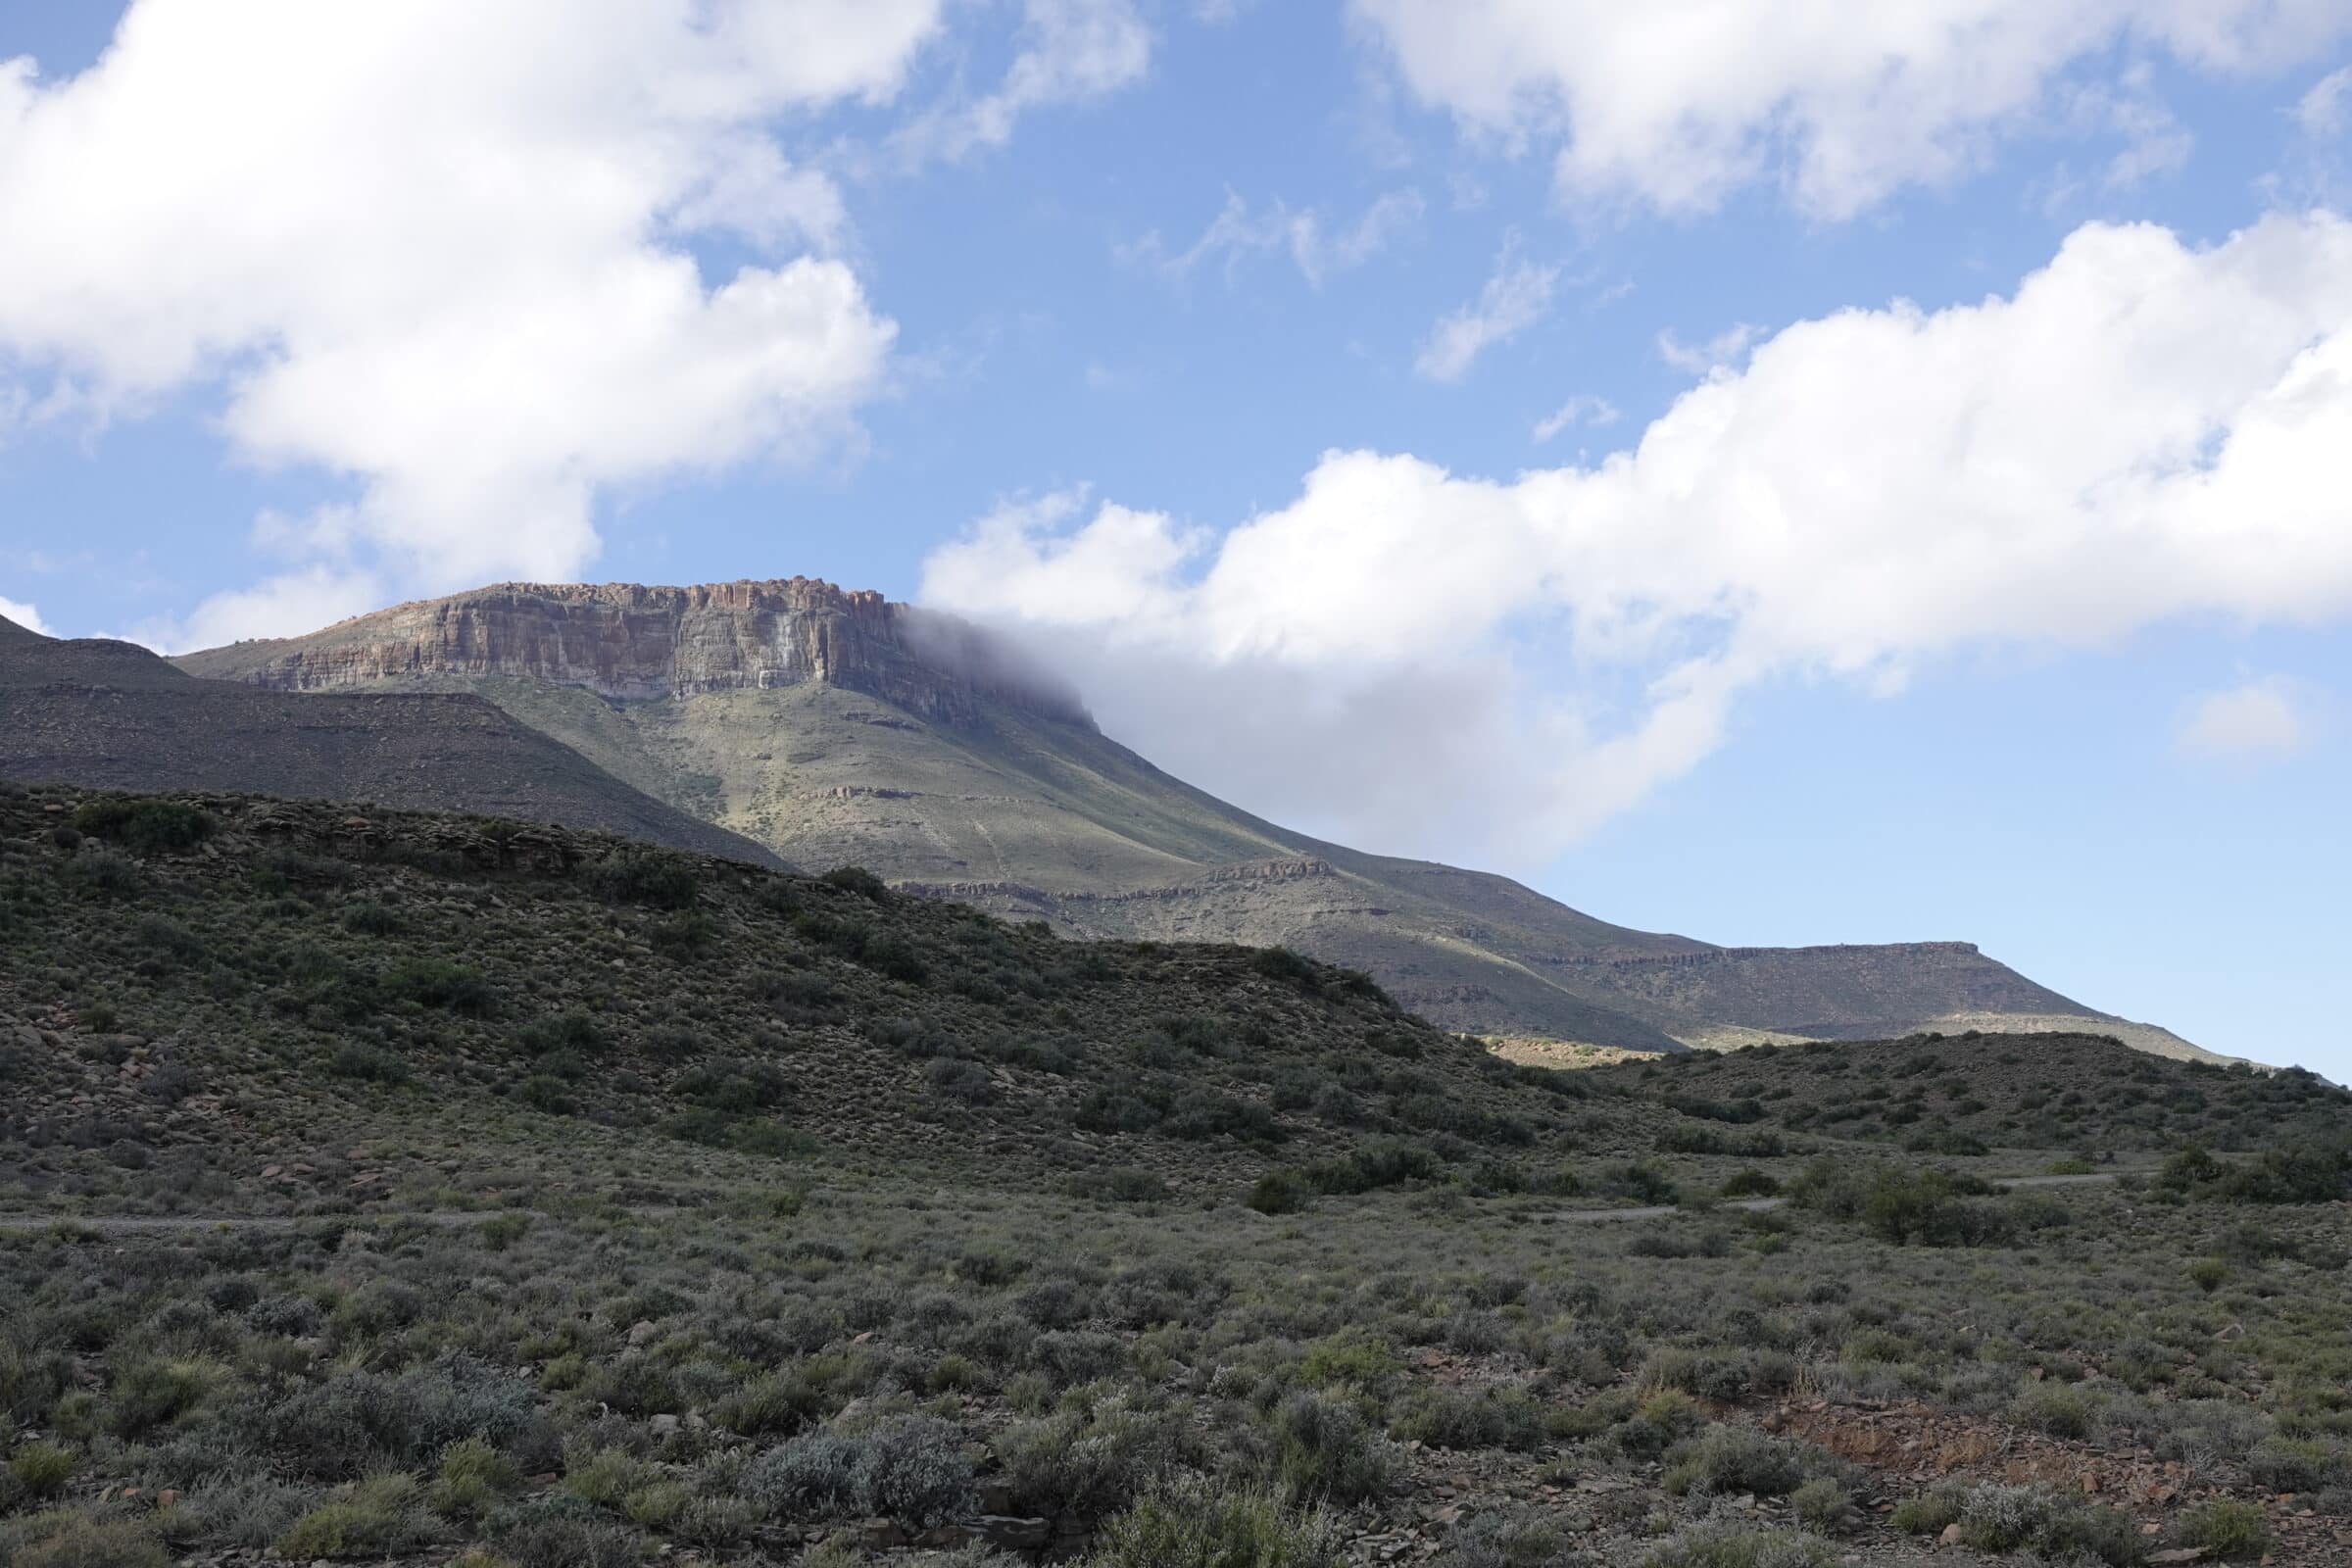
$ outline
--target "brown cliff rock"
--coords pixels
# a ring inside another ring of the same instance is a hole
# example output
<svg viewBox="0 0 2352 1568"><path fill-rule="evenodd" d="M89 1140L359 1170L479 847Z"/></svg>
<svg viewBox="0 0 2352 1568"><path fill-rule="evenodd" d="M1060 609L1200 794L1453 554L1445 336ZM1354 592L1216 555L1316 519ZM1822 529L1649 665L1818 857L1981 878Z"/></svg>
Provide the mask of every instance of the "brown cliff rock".
<svg viewBox="0 0 2352 1568"><path fill-rule="evenodd" d="M680 587L505 583L438 600L412 602L354 618L300 639L247 641L181 660L191 672L294 692L342 689L412 677L511 677L583 689L619 703L640 702L817 682L866 693L906 710L952 725L976 721L982 697L1006 703L1036 716L1091 724L1075 694L977 628L888 601L880 594L796 577Z"/></svg>

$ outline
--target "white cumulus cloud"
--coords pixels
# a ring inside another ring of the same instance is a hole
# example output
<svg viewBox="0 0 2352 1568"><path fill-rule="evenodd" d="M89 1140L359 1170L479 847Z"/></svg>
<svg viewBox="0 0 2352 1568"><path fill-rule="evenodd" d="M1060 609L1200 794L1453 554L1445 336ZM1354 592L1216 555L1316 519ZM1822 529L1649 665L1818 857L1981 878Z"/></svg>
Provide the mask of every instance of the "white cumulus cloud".
<svg viewBox="0 0 2352 1568"><path fill-rule="evenodd" d="M51 81L29 58L0 63L0 383L26 407L128 417L193 386L219 397L219 424L240 459L349 477L357 495L341 532L398 583L437 589L503 574L573 576L597 554L597 500L618 488L762 459L812 459L855 439L854 412L881 386L895 331L829 245L844 223L839 191L778 141L779 128L830 104L890 101L943 24L942 0L516 0L486 6L440 0L355 7L299 0L134 1L105 55L81 74ZM350 581L341 563L240 596L247 609L278 603L299 626L333 605L298 603L302 583ZM685 242L715 229L741 237L755 259L706 278Z"/></svg>
<svg viewBox="0 0 2352 1568"><path fill-rule="evenodd" d="M0 617L13 622L25 629L45 635L54 635L42 619L35 606L30 603L0 597Z"/></svg>
<svg viewBox="0 0 2352 1568"><path fill-rule="evenodd" d="M2352 14L2337 0L1904 0L1880 5L1757 0L1352 0L1353 11L1415 96L1502 146L1553 148L1559 184L1571 194L1629 197L1667 211L1709 210L1741 184L1776 180L1808 212L1845 218L1906 185L1947 179L1980 164L2002 136L2044 117L2060 123L2084 89L2102 97L2131 92L2132 68L2116 57L2161 56L2203 72L2270 71L2317 57L2352 30ZM2124 171L2180 155L2179 140L2143 112L2111 128L2131 142Z"/></svg>
<svg viewBox="0 0 2352 1568"><path fill-rule="evenodd" d="M2273 676L2250 680L2232 689L2207 694L2191 705L2184 716L2179 736L2180 748L2193 756L2245 761L2270 761L2296 755L2312 742L2316 725L2313 698L2301 685L2284 677Z"/></svg>
<svg viewBox="0 0 2352 1568"><path fill-rule="evenodd" d="M137 623L126 635L130 639L164 654L188 652L255 638L272 637L313 630L383 607L397 598L400 590L376 571L324 562L270 575L249 586L209 595L187 613L161 616Z"/></svg>
<svg viewBox="0 0 2352 1568"><path fill-rule="evenodd" d="M1598 462L1482 479L1404 454L1327 452L1289 503L1217 535L1152 513L1069 497L993 516L928 561L925 601L1050 640L1109 728L1177 772L1261 810L1392 847L1533 864L1697 764L1721 743L1743 692L1772 679L1829 677L1886 694L1920 663L1992 646L2097 647L2169 617L2221 613L2248 622L2319 623L2352 611L2352 221L2316 213L2277 217L2203 250L2155 225L2086 224L2009 295L1933 312L1902 302L1794 323L1686 393L1630 447Z"/></svg>

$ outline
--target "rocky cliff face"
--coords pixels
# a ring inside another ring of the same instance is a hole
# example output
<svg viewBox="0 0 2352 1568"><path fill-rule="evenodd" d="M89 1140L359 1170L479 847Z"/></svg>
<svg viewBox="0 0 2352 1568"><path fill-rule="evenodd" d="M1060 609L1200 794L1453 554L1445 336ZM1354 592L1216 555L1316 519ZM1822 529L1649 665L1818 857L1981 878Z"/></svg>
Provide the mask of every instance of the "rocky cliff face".
<svg viewBox="0 0 2352 1568"><path fill-rule="evenodd" d="M284 690L327 690L436 676L510 677L581 688L623 704L814 681L860 691L925 716L953 724L976 720L982 697L1004 702L1041 717L1091 724L1076 694L978 628L820 581L799 578L691 586L503 584L448 598L404 604L299 638L242 643L182 659L189 671Z"/></svg>

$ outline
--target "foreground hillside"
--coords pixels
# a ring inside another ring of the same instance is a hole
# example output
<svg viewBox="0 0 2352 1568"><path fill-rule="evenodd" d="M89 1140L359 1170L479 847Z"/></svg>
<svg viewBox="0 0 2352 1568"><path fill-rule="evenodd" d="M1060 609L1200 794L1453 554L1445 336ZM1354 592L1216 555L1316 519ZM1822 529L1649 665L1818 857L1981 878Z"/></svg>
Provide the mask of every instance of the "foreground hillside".
<svg viewBox="0 0 2352 1568"><path fill-rule="evenodd" d="M1264 1172L1405 1138L1434 1166L1555 1157L1567 1148L1569 1079L1512 1066L1397 1009L1367 979L1281 953L1228 947L1069 943L961 907L894 894L861 872L803 878L566 830L238 797L130 797L34 790L0 800L0 1018L75 1029L92 1043L74 1053L28 1043L10 1054L15 1089L0 1132L61 1152L33 1164L35 1182L113 1157L138 1166L157 1141L195 1159L233 1161L268 1131L360 1107L448 1115L500 1112L660 1134L696 1147L919 1161L937 1175L1043 1185L1074 1173L1241 1195Z"/></svg>
<svg viewBox="0 0 2352 1568"><path fill-rule="evenodd" d="M313 703L234 683L195 679L140 646L102 639L53 640L0 619L0 778L123 789L241 791L428 809L470 810L618 832L649 841L773 865L772 852L626 785L567 747L486 703L464 694L378 695Z"/></svg>
<svg viewBox="0 0 2352 1568"><path fill-rule="evenodd" d="M1064 683L973 628L864 593L800 578L686 587L509 584L367 614L304 637L235 644L181 660L193 672L290 692L452 691L477 695L642 790L810 867L862 864L896 884L1091 937L1280 944L1370 973L1405 1006L1446 1028L1656 1051L1799 1037L1868 1039L1927 1029L2097 1030L2164 1054L2206 1054L2164 1029L2120 1020L2042 987L1961 942L1742 950L1609 925L1501 877L1352 851L1270 824L1168 775L1100 732Z"/></svg>
<svg viewBox="0 0 2352 1568"><path fill-rule="evenodd" d="M0 1561L26 1568L352 1562L489 1568L639 1568L647 1563L968 1568L1329 1568L1407 1561L1460 1568L1827 1568L1833 1563L2352 1561L2352 1158L2324 1085L2147 1062L2205 1095L2193 1124L2098 1123L2117 1164L2009 1192L2084 1145L1927 1157L1888 1137L1974 1118L2031 1135L2031 1096L2145 1062L2098 1042L2021 1037L1858 1048L1862 1066L1984 1072L1978 1111L1936 1098L1908 1123L1802 1125L1794 1086L1730 1076L1827 1061L1812 1049L1575 1073L1514 1068L1399 1011L1361 976L1277 952L1066 941L844 874L815 880L569 830L265 800L0 789ZM2162 1143L2176 1131L2248 1145L2223 1156Z"/></svg>

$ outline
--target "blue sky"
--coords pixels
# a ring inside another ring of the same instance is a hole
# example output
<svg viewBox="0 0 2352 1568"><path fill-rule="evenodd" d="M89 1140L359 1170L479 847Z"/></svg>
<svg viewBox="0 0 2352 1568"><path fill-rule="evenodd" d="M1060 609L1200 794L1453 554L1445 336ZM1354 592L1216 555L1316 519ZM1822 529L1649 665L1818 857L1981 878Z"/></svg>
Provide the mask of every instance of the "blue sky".
<svg viewBox="0 0 2352 1568"><path fill-rule="evenodd" d="M1688 8L1423 0L907 0L586 7L338 11L289 4L122 7L0 0L0 596L61 634L130 634L169 648L308 627L375 604L514 575L681 581L805 573L937 603L1001 625L1069 663L1112 734L1245 807L1361 846L1498 867L1602 917L1740 944L1965 937L2063 992L2227 1051L2352 1076L2333 975L2344 966L2352 588L2352 231L2340 218L2352 133L2352 20L2322 0L1932 0L1896 24L1723 5L1704 38L1670 30Z"/></svg>

